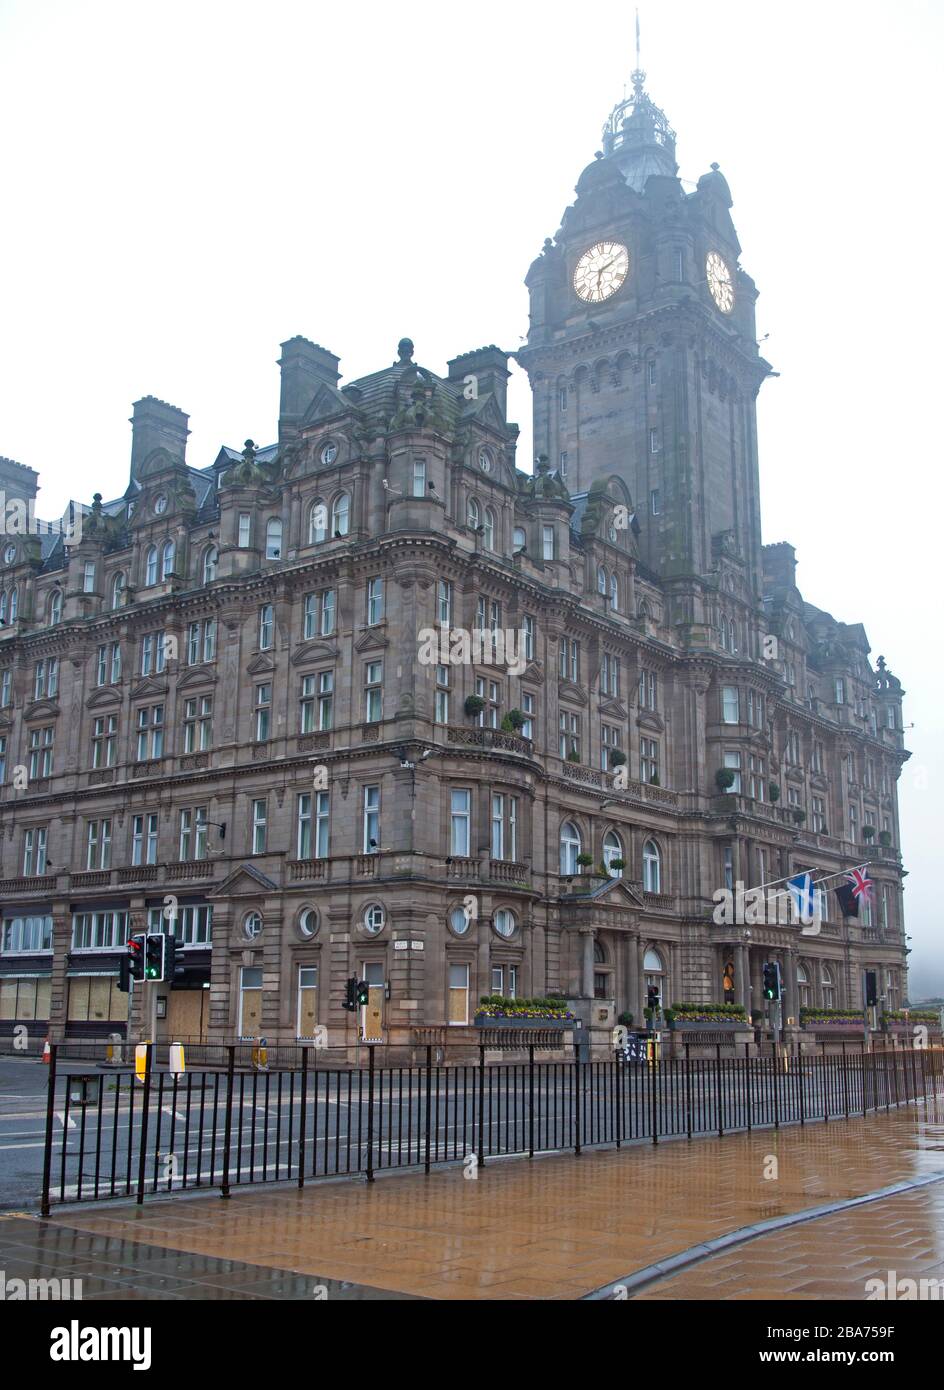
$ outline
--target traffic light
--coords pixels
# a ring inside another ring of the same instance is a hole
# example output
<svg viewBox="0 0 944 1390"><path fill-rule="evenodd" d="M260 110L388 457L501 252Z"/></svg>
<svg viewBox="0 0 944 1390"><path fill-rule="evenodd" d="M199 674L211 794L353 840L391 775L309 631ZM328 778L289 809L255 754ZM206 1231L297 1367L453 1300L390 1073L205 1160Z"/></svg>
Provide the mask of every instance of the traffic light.
<svg viewBox="0 0 944 1390"><path fill-rule="evenodd" d="M165 980L165 947L166 937L161 933L148 933L146 940L145 957L145 978L152 982L159 982Z"/></svg>
<svg viewBox="0 0 944 1390"><path fill-rule="evenodd" d="M119 977L119 988L127 992L130 981L142 981L144 977L145 961L144 934L137 934L128 938L125 956L120 962Z"/></svg>
<svg viewBox="0 0 944 1390"><path fill-rule="evenodd" d="M779 962L766 962L763 967L763 981L764 997L771 1001L778 1001L781 997L781 979Z"/></svg>
<svg viewBox="0 0 944 1390"><path fill-rule="evenodd" d="M347 981L346 990L346 997L342 1007L347 1011L356 1013L358 996L358 982L356 977L352 977Z"/></svg>
<svg viewBox="0 0 944 1390"><path fill-rule="evenodd" d="M366 1007L369 1003L369 986L367 982L361 982L357 984L357 1005L360 1007Z"/></svg>
<svg viewBox="0 0 944 1390"><path fill-rule="evenodd" d="M877 972L873 970L867 970L865 973L865 1003L868 1008L877 1005L878 999Z"/></svg>
<svg viewBox="0 0 944 1390"><path fill-rule="evenodd" d="M185 964L177 958L178 943L175 936L167 933L164 938L165 943L164 954L164 979L171 983L182 976L185 972Z"/></svg>
<svg viewBox="0 0 944 1390"><path fill-rule="evenodd" d="M661 1002L659 988L653 984L647 987L647 1006L651 1009L655 1010L660 1008Z"/></svg>

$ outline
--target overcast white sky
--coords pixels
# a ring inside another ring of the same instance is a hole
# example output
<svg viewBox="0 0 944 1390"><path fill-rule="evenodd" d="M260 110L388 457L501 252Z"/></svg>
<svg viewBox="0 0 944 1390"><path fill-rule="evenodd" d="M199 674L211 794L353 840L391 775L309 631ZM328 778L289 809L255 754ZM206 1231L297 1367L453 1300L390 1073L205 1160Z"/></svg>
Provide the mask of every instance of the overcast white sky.
<svg viewBox="0 0 944 1390"><path fill-rule="evenodd" d="M332 4L315 0L0 0L0 452L41 471L41 515L57 514L69 496L118 495L127 484L131 402L149 392L191 413L190 462L206 466L222 444L276 438L279 343L299 332L338 353L347 379L391 363L399 337L412 336L420 363L441 372L447 358L490 341L513 351L528 330L524 273L558 222L633 66L633 7L540 0ZM718 159L732 187L744 266L759 284L758 332L780 379L765 384L759 405L765 538L797 545L804 596L847 621L864 621L873 647L906 684L911 759L901 783L913 997L944 992L944 955L938 885L944 740L940 710L941 449L939 439L941 284L939 99L944 8L939 0L791 0L642 0L643 58L650 92L676 126L681 177L694 180ZM520 463L530 460L528 387L519 372L511 402L523 430Z"/></svg>

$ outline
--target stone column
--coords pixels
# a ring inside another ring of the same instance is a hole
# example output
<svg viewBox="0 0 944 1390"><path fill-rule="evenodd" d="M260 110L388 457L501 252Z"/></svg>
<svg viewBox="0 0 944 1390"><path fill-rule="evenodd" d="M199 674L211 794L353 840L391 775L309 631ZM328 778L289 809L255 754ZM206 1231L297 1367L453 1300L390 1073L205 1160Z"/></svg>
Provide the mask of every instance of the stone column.
<svg viewBox="0 0 944 1390"><path fill-rule="evenodd" d="M581 991L584 997L590 999L594 997L593 981L594 969L594 944L595 934L593 929L589 929L580 932L582 944L582 976Z"/></svg>
<svg viewBox="0 0 944 1390"><path fill-rule="evenodd" d="M626 1010L633 1015L633 1027L639 1027L642 1017L639 1011L640 981L639 937L627 937L625 941L625 976Z"/></svg>
<svg viewBox="0 0 944 1390"><path fill-rule="evenodd" d="M798 967L798 956L796 948L790 947L784 952L783 987L783 1012L784 1024L789 1016L794 1016L799 1024L799 998L797 965Z"/></svg>

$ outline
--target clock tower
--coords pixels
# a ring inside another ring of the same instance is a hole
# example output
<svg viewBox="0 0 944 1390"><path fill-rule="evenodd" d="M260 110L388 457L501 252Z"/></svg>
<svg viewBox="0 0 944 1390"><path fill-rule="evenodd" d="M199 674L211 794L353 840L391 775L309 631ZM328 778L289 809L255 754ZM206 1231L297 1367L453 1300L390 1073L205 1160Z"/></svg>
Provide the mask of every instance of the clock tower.
<svg viewBox="0 0 944 1390"><path fill-rule="evenodd" d="M530 327L527 346L517 355L533 386L535 450L559 469L571 494L586 493L596 480L617 474L630 489L637 520L639 556L647 568L677 591L716 571L723 555L739 570L745 597L758 598L762 587L760 518L755 399L770 368L758 353L754 311L756 286L741 267L729 186L717 163L692 186L678 178L674 133L664 113L650 100L637 59L632 94L617 105L604 126L602 148L577 181L575 201L529 271Z"/></svg>

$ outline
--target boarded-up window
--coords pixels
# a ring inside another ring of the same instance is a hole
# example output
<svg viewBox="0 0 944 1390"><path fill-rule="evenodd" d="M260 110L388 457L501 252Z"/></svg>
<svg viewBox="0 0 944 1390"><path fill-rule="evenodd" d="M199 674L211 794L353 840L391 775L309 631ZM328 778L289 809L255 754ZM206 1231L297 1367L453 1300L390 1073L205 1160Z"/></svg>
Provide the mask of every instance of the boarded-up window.
<svg viewBox="0 0 944 1390"><path fill-rule="evenodd" d="M451 1025L468 1025L469 975L469 965L450 965L449 970L449 1009L448 1018Z"/></svg>

